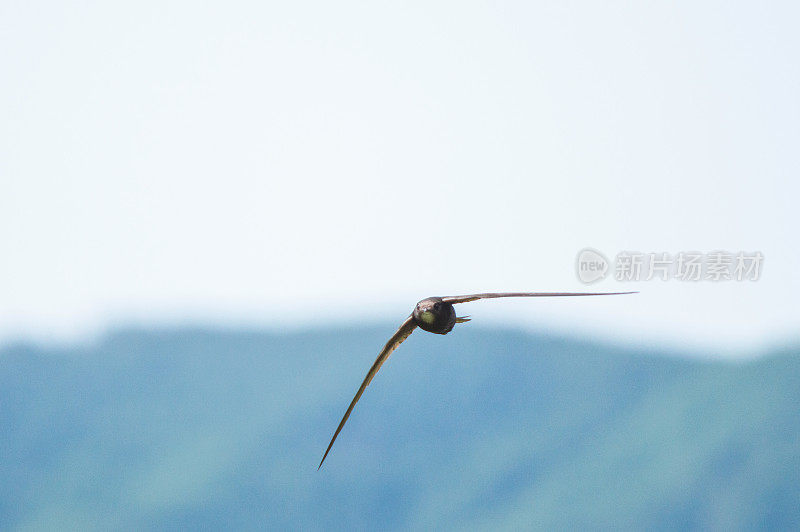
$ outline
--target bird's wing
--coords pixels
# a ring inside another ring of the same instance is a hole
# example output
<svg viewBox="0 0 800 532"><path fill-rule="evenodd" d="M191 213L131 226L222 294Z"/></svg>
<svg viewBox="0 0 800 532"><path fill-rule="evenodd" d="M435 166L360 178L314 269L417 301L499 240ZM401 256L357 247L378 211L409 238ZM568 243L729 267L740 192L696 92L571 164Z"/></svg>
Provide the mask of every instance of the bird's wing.
<svg viewBox="0 0 800 532"><path fill-rule="evenodd" d="M320 468L337 437L366 388L369 384L382 365L394 350L412 333L416 326L412 316L409 316L389 340L381 351L370 369L343 417L331 440L319 465L318 469Z"/></svg>
<svg viewBox="0 0 800 532"><path fill-rule="evenodd" d="M441 297L443 302L453 304L464 303L482 299L513 297L550 297L573 296L588 296L611 295L619 295L636 293L638 292L618 292L596 293L535 292L513 292L511 293L486 293L466 295Z"/></svg>

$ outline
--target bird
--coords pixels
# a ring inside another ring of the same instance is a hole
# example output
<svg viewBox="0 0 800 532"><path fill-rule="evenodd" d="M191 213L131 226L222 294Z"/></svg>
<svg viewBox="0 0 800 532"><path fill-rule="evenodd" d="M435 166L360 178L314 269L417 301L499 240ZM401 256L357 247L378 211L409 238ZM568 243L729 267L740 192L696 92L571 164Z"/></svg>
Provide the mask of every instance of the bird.
<svg viewBox="0 0 800 532"><path fill-rule="evenodd" d="M456 324L472 321L469 316L458 317L453 305L484 299L522 297L555 297L580 296L624 295L638 293L634 292L590 292L586 293L566 292L523 292L489 293L440 297L436 296L426 298L418 302L412 312L389 339L372 365L335 431L318 467L320 469L338 436L363 393L383 364L397 347L410 336L417 327L425 331L437 334L445 335L452 331Z"/></svg>

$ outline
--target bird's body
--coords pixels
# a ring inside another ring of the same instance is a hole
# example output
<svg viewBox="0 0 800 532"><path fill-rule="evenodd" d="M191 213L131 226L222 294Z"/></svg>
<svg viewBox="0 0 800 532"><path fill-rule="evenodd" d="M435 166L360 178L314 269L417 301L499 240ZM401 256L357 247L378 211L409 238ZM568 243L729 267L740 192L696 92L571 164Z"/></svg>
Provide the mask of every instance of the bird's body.
<svg viewBox="0 0 800 532"><path fill-rule="evenodd" d="M458 319L454 308L452 304L446 303L439 297L430 297L417 303L413 312L412 316L416 325L425 331L444 335L451 331L454 327Z"/></svg>
<svg viewBox="0 0 800 532"><path fill-rule="evenodd" d="M322 464L356 404L374 376L388 357L413 331L417 327L428 332L445 335L451 331L457 323L470 321L469 317L457 317L453 305L483 299L514 297L545 297L619 295L635 293L631 292L596 293L519 292L517 293L484 293L460 296L430 297L419 301L412 312L401 325L383 348L367 374L335 432L319 465L318 470Z"/></svg>

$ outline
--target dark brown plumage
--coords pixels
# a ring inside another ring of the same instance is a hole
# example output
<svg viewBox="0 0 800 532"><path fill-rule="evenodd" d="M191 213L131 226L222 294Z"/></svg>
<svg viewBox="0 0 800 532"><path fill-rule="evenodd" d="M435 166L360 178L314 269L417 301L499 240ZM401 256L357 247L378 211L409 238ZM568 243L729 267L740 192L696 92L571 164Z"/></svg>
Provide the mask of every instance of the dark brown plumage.
<svg viewBox="0 0 800 532"><path fill-rule="evenodd" d="M317 469L322 465L336 439L364 391L389 355L410 335L417 326L426 331L438 334L448 334L456 324L470 321L469 317L457 317L453 305L483 299L513 297L547 297L615 295L631 294L636 292L588 293L540 292L519 292L517 293L485 293L459 296L431 297L424 299L417 303L411 315L405 320L383 348L373 364L345 413L332 438Z"/></svg>

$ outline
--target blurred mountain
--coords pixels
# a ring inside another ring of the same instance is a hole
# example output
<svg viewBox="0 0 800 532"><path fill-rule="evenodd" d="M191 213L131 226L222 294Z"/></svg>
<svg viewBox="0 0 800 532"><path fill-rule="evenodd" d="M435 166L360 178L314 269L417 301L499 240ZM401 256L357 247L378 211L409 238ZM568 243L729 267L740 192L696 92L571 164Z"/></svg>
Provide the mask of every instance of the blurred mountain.
<svg viewBox="0 0 800 532"><path fill-rule="evenodd" d="M711 361L514 331L462 326L446 337L416 332L390 359L364 395L320 472L316 467L336 425L380 347L395 329L389 325L364 329L316 330L286 334L195 329L117 331L92 345L63 348L12 345L0 350L0 525L3 529L280 528L478 528L631 528L798 529L800 525L800 349L772 353L747 362Z"/></svg>

